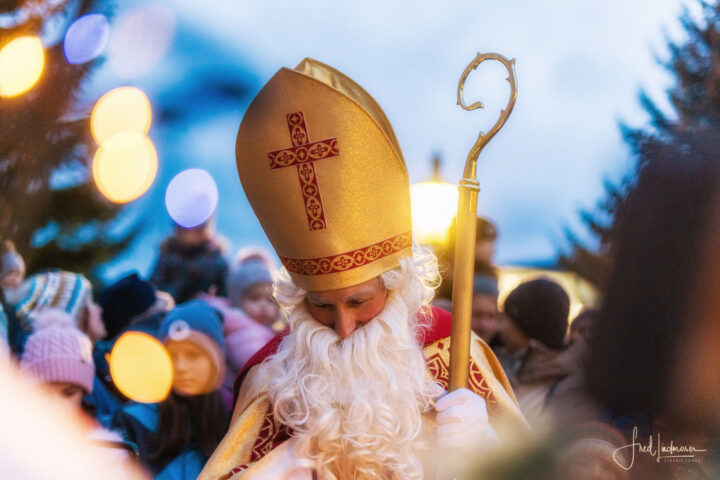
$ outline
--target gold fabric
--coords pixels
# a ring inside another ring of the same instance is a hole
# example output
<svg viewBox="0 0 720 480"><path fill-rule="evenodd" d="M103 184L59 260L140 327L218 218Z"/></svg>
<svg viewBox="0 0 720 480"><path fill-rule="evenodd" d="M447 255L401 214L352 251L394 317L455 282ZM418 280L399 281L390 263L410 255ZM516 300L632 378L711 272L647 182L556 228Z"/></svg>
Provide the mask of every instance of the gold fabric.
<svg viewBox="0 0 720 480"><path fill-rule="evenodd" d="M241 478L243 474L258 458L257 450L267 452L273 444L273 438L286 433L273 418L266 394L267 388L266 379L258 378L259 367L251 368L242 386L229 430L201 472L198 480L235 480ZM506 437L528 434L531 430L520 411L510 384L492 350L473 332L472 337L469 388L486 400L490 424L501 440ZM447 388L450 338L446 337L429 344L424 347L427 368L433 378ZM435 427L434 411L425 416L425 431L432 431ZM483 452L483 446L478 444L479 453Z"/></svg>
<svg viewBox="0 0 720 480"><path fill-rule="evenodd" d="M293 70L283 68L266 84L250 105L239 129L236 147L237 168L244 191L267 236L297 285L309 291L333 290L359 284L397 266L399 258L411 255L411 221L408 174L396 137L386 116L371 96L351 79L330 67L314 60L305 59Z"/></svg>

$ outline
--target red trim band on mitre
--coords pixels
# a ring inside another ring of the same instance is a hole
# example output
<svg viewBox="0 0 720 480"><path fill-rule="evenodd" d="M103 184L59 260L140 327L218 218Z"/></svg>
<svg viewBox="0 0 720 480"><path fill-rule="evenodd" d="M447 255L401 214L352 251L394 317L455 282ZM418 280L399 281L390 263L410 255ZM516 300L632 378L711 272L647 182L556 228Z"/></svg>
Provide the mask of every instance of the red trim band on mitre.
<svg viewBox="0 0 720 480"><path fill-rule="evenodd" d="M408 231L366 247L331 256L308 259L296 259L279 256L283 266L291 273L306 275L318 275L342 272L363 266L402 250L410 245L412 241L411 232Z"/></svg>

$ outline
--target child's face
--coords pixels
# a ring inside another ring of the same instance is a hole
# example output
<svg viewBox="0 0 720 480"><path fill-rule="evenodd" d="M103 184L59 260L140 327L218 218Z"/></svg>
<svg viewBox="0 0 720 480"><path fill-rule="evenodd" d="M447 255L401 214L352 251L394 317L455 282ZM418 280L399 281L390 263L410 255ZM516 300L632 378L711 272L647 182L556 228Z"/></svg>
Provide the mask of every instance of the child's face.
<svg viewBox="0 0 720 480"><path fill-rule="evenodd" d="M471 326L473 331L485 341L488 342L494 337L498 329L498 311L496 299L492 295L478 294L473 295L472 307Z"/></svg>
<svg viewBox="0 0 720 480"><path fill-rule="evenodd" d="M96 303L89 298L86 308L86 317L79 322L82 330L90 338L93 343L106 337L107 333L105 325L102 319L102 308Z"/></svg>
<svg viewBox="0 0 720 480"><path fill-rule="evenodd" d="M246 290L242 298L239 306L249 317L260 323L269 327L274 323L278 315L279 308L272 296L272 284L269 282L262 282L252 286Z"/></svg>
<svg viewBox="0 0 720 480"><path fill-rule="evenodd" d="M0 286L4 289L9 289L13 290L19 288L24 278L23 274L18 270L12 270L4 275L0 281Z"/></svg>
<svg viewBox="0 0 720 480"><path fill-rule="evenodd" d="M214 381L216 373L211 359L203 349L191 341L187 340L176 341L170 340L165 344L171 357L174 371L173 380L173 390L179 394L189 396L207 393L213 389L215 383Z"/></svg>
<svg viewBox="0 0 720 480"><path fill-rule="evenodd" d="M80 410L82 399L85 394L83 388L77 385L65 382L58 382L56 383L49 383L45 384L45 388L55 405L71 410Z"/></svg>

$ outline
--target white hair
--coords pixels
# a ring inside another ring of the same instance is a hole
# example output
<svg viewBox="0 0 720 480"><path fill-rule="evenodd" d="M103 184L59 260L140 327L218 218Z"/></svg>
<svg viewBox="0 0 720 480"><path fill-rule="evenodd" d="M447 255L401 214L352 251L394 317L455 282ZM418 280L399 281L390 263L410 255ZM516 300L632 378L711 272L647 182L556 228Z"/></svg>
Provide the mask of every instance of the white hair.
<svg viewBox="0 0 720 480"><path fill-rule="evenodd" d="M332 329L314 320L306 308L305 299L307 292L297 287L283 268L275 281L275 295L289 323L290 332L283 340L276 353L261 366L263 378L268 379L268 394L275 417L297 437L296 454L299 466L314 467L320 480L382 478L420 479L424 476L420 453L427 448L422 436L423 416L432 406L434 381L427 370L420 340L430 317L420 312L431 300L439 280L436 258L428 249L414 248L414 256L401 259L399 267L381 274L380 278L390 292L383 311L344 340Z"/></svg>

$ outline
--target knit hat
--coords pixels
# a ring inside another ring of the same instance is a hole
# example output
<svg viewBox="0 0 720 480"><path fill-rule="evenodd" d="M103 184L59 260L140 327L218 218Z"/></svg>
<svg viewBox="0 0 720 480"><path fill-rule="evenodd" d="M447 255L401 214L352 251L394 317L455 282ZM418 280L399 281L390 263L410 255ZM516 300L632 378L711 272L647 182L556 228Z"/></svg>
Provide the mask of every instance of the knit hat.
<svg viewBox="0 0 720 480"><path fill-rule="evenodd" d="M155 289L150 283L140 279L136 272L122 278L99 292L98 301L103 310L103 318L108 334L108 338L113 338L129 323L132 318L147 311L156 302L156 294Z"/></svg>
<svg viewBox="0 0 720 480"><path fill-rule="evenodd" d="M95 369L92 357L92 345L90 339L73 325L74 321L72 317L64 311L56 309L45 309L35 317L36 332L28 337L20 362L21 369L29 372L44 383L65 382L80 386L88 394L92 393Z"/></svg>
<svg viewBox="0 0 720 480"><path fill-rule="evenodd" d="M567 326L569 307L569 297L561 286L549 279L539 278L522 284L513 290L506 299L504 305L504 313L511 319L513 323L529 337L539 341L551 349L562 349Z"/></svg>
<svg viewBox="0 0 720 480"><path fill-rule="evenodd" d="M499 294L498 285L496 279L488 275L482 274L477 274L474 276L473 289L473 295L488 295L493 297L497 299Z"/></svg>
<svg viewBox="0 0 720 480"><path fill-rule="evenodd" d="M56 308L64 311L69 314L77 324L78 317L87 300L92 293L92 287L89 281L82 275L75 273L63 271L53 271L34 275L26 280L21 287L22 295L16 306L16 316L23 330L28 332L32 330L32 317L44 308Z"/></svg>
<svg viewBox="0 0 720 480"><path fill-rule="evenodd" d="M225 344L222 326L222 314L208 304L200 300L193 300L177 306L167 314L160 325L159 334L161 341L166 342L170 340L179 341L188 340L204 350L213 363L217 377L214 383L217 389L221 386L224 379L226 366L225 357Z"/></svg>
<svg viewBox="0 0 720 480"><path fill-rule="evenodd" d="M0 257L0 280L7 274L13 271L20 271L24 276L25 270L25 264L23 259L15 250L9 250Z"/></svg>
<svg viewBox="0 0 720 480"><path fill-rule="evenodd" d="M257 283L266 282L272 283L272 277L265 262L260 260L249 260L231 270L228 279L228 296L233 303L238 302L249 288Z"/></svg>

